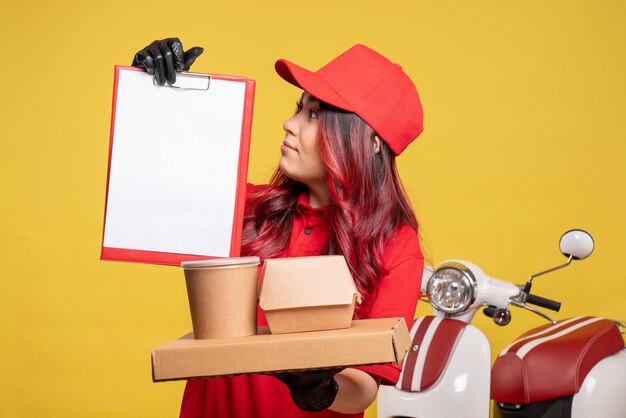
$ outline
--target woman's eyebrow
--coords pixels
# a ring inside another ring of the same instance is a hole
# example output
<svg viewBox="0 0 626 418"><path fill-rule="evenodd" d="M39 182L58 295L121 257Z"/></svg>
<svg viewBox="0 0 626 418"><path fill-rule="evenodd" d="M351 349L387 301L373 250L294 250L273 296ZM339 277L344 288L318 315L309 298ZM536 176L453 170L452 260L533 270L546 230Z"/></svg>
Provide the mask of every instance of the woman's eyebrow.
<svg viewBox="0 0 626 418"><path fill-rule="evenodd" d="M307 92L304 92L301 99L303 103L308 103L317 102L318 105L320 101L315 97L311 95Z"/></svg>

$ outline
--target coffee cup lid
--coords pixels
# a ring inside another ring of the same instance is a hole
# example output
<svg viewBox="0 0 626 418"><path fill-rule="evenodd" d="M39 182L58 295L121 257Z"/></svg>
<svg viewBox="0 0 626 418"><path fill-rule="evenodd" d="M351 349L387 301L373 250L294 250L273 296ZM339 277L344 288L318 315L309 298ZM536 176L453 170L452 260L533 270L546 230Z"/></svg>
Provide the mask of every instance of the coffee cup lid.
<svg viewBox="0 0 626 418"><path fill-rule="evenodd" d="M181 267L188 270L195 269L217 268L222 267L245 266L255 266L260 264L260 258L256 256L250 256L246 257L219 258L203 260L187 261L181 263Z"/></svg>

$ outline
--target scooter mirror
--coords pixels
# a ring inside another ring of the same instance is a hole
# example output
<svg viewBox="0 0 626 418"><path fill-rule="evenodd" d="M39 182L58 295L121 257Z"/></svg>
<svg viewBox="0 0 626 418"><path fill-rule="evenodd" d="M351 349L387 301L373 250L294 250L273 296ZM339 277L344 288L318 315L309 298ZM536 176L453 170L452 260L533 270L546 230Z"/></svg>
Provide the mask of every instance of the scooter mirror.
<svg viewBox="0 0 626 418"><path fill-rule="evenodd" d="M561 237L560 244L560 251L567 257L573 257L574 259L581 260L587 258L592 252L594 248L594 242L590 234L585 231L576 229L567 232Z"/></svg>

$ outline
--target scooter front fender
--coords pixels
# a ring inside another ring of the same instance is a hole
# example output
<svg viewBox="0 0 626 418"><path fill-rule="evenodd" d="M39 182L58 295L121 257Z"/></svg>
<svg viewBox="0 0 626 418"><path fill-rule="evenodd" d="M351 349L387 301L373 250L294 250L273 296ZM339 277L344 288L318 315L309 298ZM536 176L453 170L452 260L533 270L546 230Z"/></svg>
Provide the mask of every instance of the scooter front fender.
<svg viewBox="0 0 626 418"><path fill-rule="evenodd" d="M393 386L381 386L379 390L377 410L378 418L408 417L415 418L439 418L444 417L467 418L489 418L491 357L489 342L482 332L470 324L463 329L451 354L446 367L442 374L435 384L425 391L415 392L402 391Z"/></svg>

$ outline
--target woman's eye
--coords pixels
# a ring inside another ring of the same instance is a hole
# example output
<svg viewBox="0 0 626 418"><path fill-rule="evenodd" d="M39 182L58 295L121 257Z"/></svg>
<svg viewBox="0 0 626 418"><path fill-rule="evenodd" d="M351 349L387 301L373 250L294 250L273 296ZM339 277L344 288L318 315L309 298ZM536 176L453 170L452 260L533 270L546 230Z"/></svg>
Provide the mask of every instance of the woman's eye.
<svg viewBox="0 0 626 418"><path fill-rule="evenodd" d="M309 115L310 119L318 119L319 116L317 111L313 110L310 110Z"/></svg>

